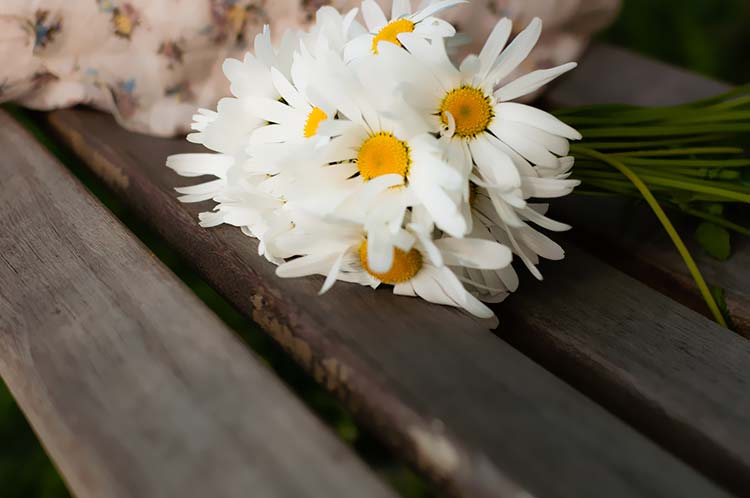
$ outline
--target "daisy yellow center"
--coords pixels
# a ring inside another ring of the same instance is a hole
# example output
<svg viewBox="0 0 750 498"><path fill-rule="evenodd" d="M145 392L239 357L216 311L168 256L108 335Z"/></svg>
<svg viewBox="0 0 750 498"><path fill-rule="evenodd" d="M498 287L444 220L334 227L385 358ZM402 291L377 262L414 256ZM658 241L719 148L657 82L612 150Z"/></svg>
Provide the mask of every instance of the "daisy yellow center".
<svg viewBox="0 0 750 498"><path fill-rule="evenodd" d="M371 136L363 143L358 152L357 159L357 166L362 177L367 181L382 175L391 174L398 174L405 178L408 173L410 164L409 149L406 143L395 138L390 132L380 132Z"/></svg>
<svg viewBox="0 0 750 498"><path fill-rule="evenodd" d="M462 138L472 138L487 129L493 117L493 112L490 100L481 89L465 86L449 91L443 99L440 106L440 117L443 124L448 125L448 111L455 121L455 134Z"/></svg>
<svg viewBox="0 0 750 498"><path fill-rule="evenodd" d="M399 19L389 23L378 32L373 39L372 50L374 54L378 54L378 43L381 41L386 41L397 45L402 46L397 37L399 34L414 31L415 24L407 19Z"/></svg>
<svg viewBox="0 0 750 498"><path fill-rule="evenodd" d="M367 240L364 240L359 249L359 255L362 266L368 273L379 280L384 283L393 285L411 280L422 268L423 262L421 253L415 249L412 249L408 252L395 248L393 262L390 270L384 273L373 272L369 267L367 263Z"/></svg>
<svg viewBox="0 0 750 498"><path fill-rule="evenodd" d="M327 114L321 109L317 107L313 107L307 117L304 127L304 137L309 138L315 135L320 124L320 123L328 118Z"/></svg>

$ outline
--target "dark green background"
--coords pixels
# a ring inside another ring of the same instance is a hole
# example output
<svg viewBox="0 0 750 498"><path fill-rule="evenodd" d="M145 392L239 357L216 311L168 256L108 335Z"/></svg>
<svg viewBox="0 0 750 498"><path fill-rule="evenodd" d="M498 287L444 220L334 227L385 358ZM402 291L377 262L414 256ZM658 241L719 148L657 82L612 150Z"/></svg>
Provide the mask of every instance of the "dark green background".
<svg viewBox="0 0 750 498"><path fill-rule="evenodd" d="M600 38L645 54L688 68L700 73L737 84L750 82L750 0L624 0L624 6L618 21ZM308 380L277 350L260 336L251 324L246 323L198 281L190 282L194 277L173 258L167 249L158 247L159 241L137 225L108 193L83 171L77 171L78 176L143 239L184 279L227 321L246 338L251 344L312 408L398 489L410 497L436 496L435 490L429 490L419 479L397 462L390 462L387 454L372 438L358 430L344 410ZM60 498L68 496L62 483L12 399L0 382L0 495L4 498Z"/></svg>

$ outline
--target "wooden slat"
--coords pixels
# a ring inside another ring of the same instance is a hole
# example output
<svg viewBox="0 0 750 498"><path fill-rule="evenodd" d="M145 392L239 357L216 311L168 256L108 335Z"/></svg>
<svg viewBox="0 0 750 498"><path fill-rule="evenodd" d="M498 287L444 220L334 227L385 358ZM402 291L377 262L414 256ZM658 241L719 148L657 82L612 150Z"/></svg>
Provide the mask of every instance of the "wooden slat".
<svg viewBox="0 0 750 498"><path fill-rule="evenodd" d="M0 112L0 299L0 373L63 474L73 493L80 498L219 497L329 497L360 496L383 498L394 496L287 390L201 302L170 273L42 148L4 112Z"/></svg>
<svg viewBox="0 0 750 498"><path fill-rule="evenodd" d="M635 206L633 202L616 199L579 198L572 196L555 203L555 209L559 216L575 226L574 237L593 250L598 250L612 264L654 287L669 294L704 314L708 312L687 269L661 226L645 204ZM589 52L578 69L563 80L546 97L552 106L559 107L615 102L639 105L662 105L682 103L719 94L728 90L729 86L668 65L640 57L612 46L598 45ZM709 283L725 289L728 308L737 331L746 336L750 334L750 237L734 236L733 255L728 261L720 262L705 254L691 237L696 224L687 222L678 226Z"/></svg>
<svg viewBox="0 0 750 498"><path fill-rule="evenodd" d="M652 289L640 285L633 279L577 250L567 252L567 264L545 264L542 269L545 278L542 283L527 277L521 284L522 290L509 300L505 326L498 333L515 346L660 443L743 496L747 495L750 463L750 372L750 346L747 340L723 328Z"/></svg>
<svg viewBox="0 0 750 498"><path fill-rule="evenodd" d="M196 150L181 140L164 140L126 133L110 118L92 111L68 110L50 114L50 123L92 169L121 194L131 207L152 225L238 307L264 327L325 385L343 399L389 442L442 482L456 495L476 497L504 496L497 483L507 475L530 492L544 497L711 496L723 494L703 478L499 339L477 322L456 310L398 296L384 289L378 291L341 284L323 297L317 296L321 278L288 280L276 278L273 267L256 254L257 243L229 226L208 230L197 227L196 214L210 206L183 205L176 201L173 186L187 183L162 165L167 154ZM691 404L703 401L701 389L677 393L659 406L688 417ZM508 319L517 315L521 326L543 342L560 336L537 328L531 317L512 310L517 306L512 300L498 311ZM675 332L659 315L639 314L641 323L655 323L645 334ZM595 323L632 310L613 304L614 312L594 306L588 317ZM711 324L695 314L696 323L684 325L699 337L718 332ZM577 256L562 265L574 275L592 259L573 250ZM628 279L620 282L624 295L632 298L647 289ZM563 336L572 324L563 317L580 313L578 306L572 306L560 317ZM617 391L634 380L618 375L607 384ZM582 292L601 292L597 280L579 283ZM666 390L672 386L655 375L643 377ZM675 407L674 399L687 397L690 403ZM624 359L636 363L644 360L637 354ZM534 314L544 313L544 304L537 303ZM730 387L743 379L728 377ZM701 365L704 359L697 355L691 362Z"/></svg>

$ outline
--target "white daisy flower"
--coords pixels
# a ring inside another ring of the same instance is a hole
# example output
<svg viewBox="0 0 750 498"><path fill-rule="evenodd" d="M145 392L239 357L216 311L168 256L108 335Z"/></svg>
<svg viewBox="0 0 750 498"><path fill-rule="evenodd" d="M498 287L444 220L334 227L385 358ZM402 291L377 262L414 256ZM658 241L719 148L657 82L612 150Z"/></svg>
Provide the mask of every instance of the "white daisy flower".
<svg viewBox="0 0 750 498"><path fill-rule="evenodd" d="M371 214L365 224L368 229L393 230L403 221L407 207L418 205L425 206L439 228L456 237L463 236L467 228L464 218L459 208L460 194L467 184L467 178L446 162L437 140L429 131L427 124L397 102L384 105L393 112L385 113L377 111L368 91L355 73L332 52L328 52L323 58L316 84L327 90L326 94L345 119L328 120L320 125L322 134L334 137L324 149L324 162L335 166L355 164L359 174L351 179L352 201L339 208L340 215L344 216L357 204ZM383 271L390 267L391 248L384 245L382 251L370 251L370 266ZM372 180L385 175L392 179L396 174L399 180L394 184L379 182L369 185ZM371 239L378 238L376 234L369 232Z"/></svg>
<svg viewBox="0 0 750 498"><path fill-rule="evenodd" d="M268 228L266 220L267 214L284 206L283 202L253 188L249 179L235 157L225 154L203 153L189 153L169 156L165 164L183 177L212 176L216 178L207 182L187 187L177 187L176 190L183 195L178 198L181 202L189 203L213 200L218 203L212 211L199 213L199 224L206 229L224 223L242 228L249 235L256 236L265 232ZM258 252L270 260L278 262L277 258L265 251L265 246L262 241Z"/></svg>
<svg viewBox="0 0 750 498"><path fill-rule="evenodd" d="M457 70L449 60L444 39L455 34L452 25L431 16L463 0L426 1L413 13L409 0L394 0L390 22L374 0L365 0L361 6L367 29L355 22L356 8L344 15L329 6L319 9L316 23L307 34L287 33L279 51L272 47L267 26L255 40L255 53L223 64L234 96L220 101L216 111L198 110L189 139L217 153L169 156L166 165L185 177L213 176L212 180L179 189L181 202L216 201L214 210L199 214L201 227L232 224L259 241L258 252L277 265L279 277L325 274L322 294L339 279L370 286L393 285L395 294L419 296L429 301L462 308L481 318L495 318L491 310L480 301L499 302L518 287L518 277L510 263L514 252L537 278L539 258L562 259L563 249L534 227L555 231L570 228L546 217L546 205L529 202L568 194L578 183L567 178L573 163L567 140L581 138L575 130L541 110L509 101L536 90L574 65L533 72L497 88L522 62L538 40L542 24L537 18L505 49L511 30L510 21L500 20L479 56L468 56Z"/></svg>
<svg viewBox="0 0 750 498"><path fill-rule="evenodd" d="M201 109L194 117L193 132L187 137L189 141L201 144L219 154L181 154L168 157L166 165L182 176L193 177L208 175L217 178L201 184L177 188L182 202L199 202L211 199L218 203L214 210L199 214L200 223L204 228L224 223L240 227L248 234L256 235L268 229L263 213L271 212L283 203L277 198L268 197L264 192L257 190L256 184L266 179L265 172L248 172L248 159L246 149L251 140L251 133L266 122L251 111L259 99L280 99L281 93L275 83L275 74L284 79L291 74L292 55L299 44L297 34L286 32L279 50L273 49L268 26L255 39L255 54L247 53L243 61L228 58L223 65L224 71L231 84L230 90L234 96L220 100L216 111ZM273 255L265 254L271 261L275 259ZM260 250L264 254L264 245L262 240Z"/></svg>
<svg viewBox="0 0 750 498"><path fill-rule="evenodd" d="M489 182L510 187L520 187L520 174L535 175L529 163L550 168L559 167L559 157L568 154L568 139L581 139L579 133L550 114L535 108L510 101L532 92L576 66L574 62L550 69L534 71L495 90L496 85L518 67L535 45L541 33L541 21L537 18L503 50L511 32L511 21L505 18L497 24L480 54L468 56L457 70L449 59L442 40L427 41L410 33L402 33L397 37L407 50L396 50L386 46L382 51L384 56L371 64L371 72L380 71L399 78L391 78L391 85L386 80L384 91L389 92L400 86L408 103L426 116L431 116L433 129L447 139L453 158L469 167L476 164L479 174Z"/></svg>
<svg viewBox="0 0 750 498"><path fill-rule="evenodd" d="M248 143L250 133L265 122L251 113L253 100L257 98L279 99L280 95L273 83L271 69L274 68L289 79L293 54L299 45L298 35L290 31L284 35L280 49L276 50L272 47L269 27L265 26L262 32L255 37L255 53L247 53L242 61L229 58L223 63L223 70L230 83L230 91L234 97L223 98L218 103L216 112L201 109L193 118L192 133L186 138L191 142L201 144L214 151L232 155L241 155Z"/></svg>
<svg viewBox="0 0 750 498"><path fill-rule="evenodd" d="M504 18L496 26L479 55L469 55L457 70L449 59L442 40L427 41L407 32L398 36L406 50L384 46L379 57L365 68L369 75L401 75L390 82L386 76L381 77L381 87L386 94L400 89L408 103L424 116L431 116L432 131L441 133L441 142L446 148L451 163L470 173L472 182L485 188L501 221L511 227L525 226L522 213L528 210L526 200L530 197L554 197L566 195L578 184L559 173L572 165L568 140L582 138L578 132L546 112L529 106L509 101L535 91L556 77L574 68L574 63L532 72L496 89L497 85L515 70L527 56L536 43L541 33L541 21L537 18L504 49L511 32L511 22ZM469 190L464 192L464 212L468 214ZM467 224L471 226L471 217L467 217Z"/></svg>
<svg viewBox="0 0 750 498"><path fill-rule="evenodd" d="M421 239L408 230L402 229L392 235L394 239L392 266L385 272L374 271L369 264L368 253L371 249L369 240L362 225L352 222L321 220L314 222L308 220L302 228L291 231L276 239L279 245L300 256L279 266L276 272L279 277L288 278L319 274L327 276L321 289L321 295L329 289L339 280L377 287L381 284L393 285L395 294L421 297L428 301L462 308L479 318L494 318L494 313L466 290L457 276L448 266L462 268L499 269L509 266L512 256L508 248L490 240L445 238L423 244Z"/></svg>
<svg viewBox="0 0 750 498"><path fill-rule="evenodd" d="M378 4L373 0L363 0L362 5L362 13L368 32L354 38L344 49L344 58L347 62L371 54L377 54L380 42L389 42L400 47L399 34L404 33L412 33L416 36L426 39L450 37L456 34L452 24L432 16L449 8L466 2L466 0L453 0L423 1L416 12L412 12L410 0L393 0L390 21Z"/></svg>
<svg viewBox="0 0 750 498"><path fill-rule="evenodd" d="M267 123L257 128L250 134L248 152L251 156L260 155L264 161L269 159L258 146L273 144L281 144L276 148L282 157L292 151L291 147L297 146L311 140L318 145L325 144L329 138L318 134L320 123L336 115L336 109L322 97L318 95L308 95L306 78L310 74L299 70L300 66L310 66L309 61L315 60L297 53L292 68L292 81L290 82L281 72L274 68L270 69L272 83L280 98L274 99L261 97L247 98L251 114Z"/></svg>
<svg viewBox="0 0 750 498"><path fill-rule="evenodd" d="M499 216L492 196L485 189L478 189L472 197L471 210L473 221L473 230L471 236L481 238L491 238L511 248L514 252L534 276L541 280L542 276L537 267L540 257L549 260L560 260L564 258L564 251L560 245L533 227L532 223L550 231L557 232L565 231L571 229L569 225L555 221L545 216L548 206L547 204L528 203L518 214L521 222L516 225L510 225ZM511 292L515 290L512 284L514 279L508 281L502 279Z"/></svg>
<svg viewBox="0 0 750 498"><path fill-rule="evenodd" d="M367 33L366 29L355 19L359 9L353 8L344 15L332 6L322 6L316 13L316 21L308 33L301 36L302 45L313 53L317 53L323 47L342 55L345 46L353 39Z"/></svg>

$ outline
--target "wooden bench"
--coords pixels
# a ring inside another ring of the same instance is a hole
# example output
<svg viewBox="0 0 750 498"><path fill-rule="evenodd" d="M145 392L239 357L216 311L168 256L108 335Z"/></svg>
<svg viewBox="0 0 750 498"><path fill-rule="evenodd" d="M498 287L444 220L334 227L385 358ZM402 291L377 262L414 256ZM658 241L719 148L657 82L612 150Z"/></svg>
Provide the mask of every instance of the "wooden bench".
<svg viewBox="0 0 750 498"><path fill-rule="evenodd" d="M43 114L39 121L232 304L271 335L306 371L336 396L395 453L408 460L449 495L460 497L709 497L750 495L750 342L705 318L666 239L654 235L642 251L618 230L630 220L617 209L593 217L583 199L561 203L564 216L581 230L566 241L567 259L544 266L545 282L523 281L519 292L496 308L502 324L493 332L458 310L342 284L318 298L319 278L285 280L274 277L274 268L257 255L255 241L228 227L198 228L195 216L207 206L179 204L172 188L185 182L164 166L166 155L196 149L182 139L166 140L125 132L109 116L83 108ZM209 310L18 124L0 114L0 208L0 372L75 495L82 498L191 496L330 497L396 496L356 455L311 414ZM691 99L722 90L721 85L606 45L590 50L579 69L546 96L553 106L611 100L653 104ZM709 281L726 288L737 323L748 317L750 275L740 265L750 257L746 243L729 263L708 266ZM599 238L629 257L599 259Z"/></svg>

